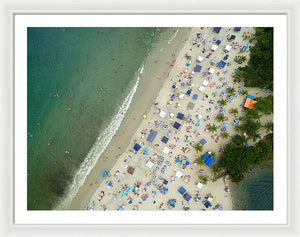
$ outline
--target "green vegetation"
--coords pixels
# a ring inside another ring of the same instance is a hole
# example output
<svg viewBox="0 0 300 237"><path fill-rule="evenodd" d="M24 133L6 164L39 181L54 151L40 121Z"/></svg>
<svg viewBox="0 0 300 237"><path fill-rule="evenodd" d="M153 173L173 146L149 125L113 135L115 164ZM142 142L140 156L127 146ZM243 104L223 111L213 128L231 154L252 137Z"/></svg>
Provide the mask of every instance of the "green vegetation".
<svg viewBox="0 0 300 237"><path fill-rule="evenodd" d="M202 159L202 157L198 157L195 161L197 164L201 166L205 164L205 163Z"/></svg>
<svg viewBox="0 0 300 237"><path fill-rule="evenodd" d="M197 152L198 154L198 152L202 152L203 150L203 146L199 143L197 143L194 147Z"/></svg>
<svg viewBox="0 0 300 237"><path fill-rule="evenodd" d="M273 122L272 121L268 121L265 125L263 125L264 129L265 127L268 134L268 132L273 132Z"/></svg>
<svg viewBox="0 0 300 237"><path fill-rule="evenodd" d="M239 67L237 74L237 80L243 79L246 87L265 87L273 91L273 27L257 27L254 39L256 43L250 50L250 60L248 64L244 67Z"/></svg>
<svg viewBox="0 0 300 237"><path fill-rule="evenodd" d="M227 139L228 139L230 135L229 134L228 132L223 132L221 135L222 138Z"/></svg>
<svg viewBox="0 0 300 237"><path fill-rule="evenodd" d="M201 183L203 184L207 184L208 180L209 182L209 177L206 175L200 175L199 178Z"/></svg>
<svg viewBox="0 0 300 237"><path fill-rule="evenodd" d="M258 98L258 102L253 106L260 112L264 114L269 114L273 113L273 95L269 95L266 97L262 98Z"/></svg>
<svg viewBox="0 0 300 237"><path fill-rule="evenodd" d="M221 106L225 106L227 103L227 101L223 99L222 99L217 102L221 104Z"/></svg>
<svg viewBox="0 0 300 237"><path fill-rule="evenodd" d="M225 120L225 116L222 114L220 114L216 116L218 122L224 122Z"/></svg>
<svg viewBox="0 0 300 237"><path fill-rule="evenodd" d="M244 139L244 138L236 136L233 142L230 143L225 146L223 155L220 158L218 162L214 168L214 170L225 170L224 175L229 175L232 181L237 182L242 181L244 173L249 171L258 165L264 162L273 158L273 134L270 134L261 140L254 146L246 146L239 142L237 145L236 141L240 141Z"/></svg>
<svg viewBox="0 0 300 237"><path fill-rule="evenodd" d="M236 108L234 108L230 110L230 114L231 113L235 115L239 113L238 109Z"/></svg>
<svg viewBox="0 0 300 237"><path fill-rule="evenodd" d="M227 91L230 95L231 94L235 92L236 91L234 87L230 87L232 88L228 88Z"/></svg>
<svg viewBox="0 0 300 237"><path fill-rule="evenodd" d="M212 133L217 131L217 126L214 124L210 124L209 127L209 131L212 132Z"/></svg>
<svg viewBox="0 0 300 237"><path fill-rule="evenodd" d="M253 139L253 141L256 141L258 137L259 139L258 130L260 129L261 125L262 124L258 121L254 121L251 119L246 117L246 119L243 124L240 125L236 127L239 132L240 130L243 134L245 132L249 138Z"/></svg>

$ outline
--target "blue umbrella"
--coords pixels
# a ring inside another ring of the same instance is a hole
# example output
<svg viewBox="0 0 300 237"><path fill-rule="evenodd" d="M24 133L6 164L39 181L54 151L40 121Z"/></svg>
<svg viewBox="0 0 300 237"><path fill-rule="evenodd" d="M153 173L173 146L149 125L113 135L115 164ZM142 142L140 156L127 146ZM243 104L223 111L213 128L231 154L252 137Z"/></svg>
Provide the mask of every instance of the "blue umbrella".
<svg viewBox="0 0 300 237"><path fill-rule="evenodd" d="M178 158L176 158L176 162L180 162L180 159Z"/></svg>
<svg viewBox="0 0 300 237"><path fill-rule="evenodd" d="M186 165L189 165L190 164L189 161L186 161Z"/></svg>
<svg viewBox="0 0 300 237"><path fill-rule="evenodd" d="M172 85L172 88L175 89L177 87L174 85Z"/></svg>
<svg viewBox="0 0 300 237"><path fill-rule="evenodd" d="M185 83L183 82L182 81L181 86L185 86Z"/></svg>
<svg viewBox="0 0 300 237"><path fill-rule="evenodd" d="M226 131L226 128L225 127L221 130Z"/></svg>
<svg viewBox="0 0 300 237"><path fill-rule="evenodd" d="M191 94L191 90L189 90L188 89L187 94Z"/></svg>
<svg viewBox="0 0 300 237"><path fill-rule="evenodd" d="M229 125L230 124L226 123L225 122L224 127L228 127Z"/></svg>
<svg viewBox="0 0 300 237"><path fill-rule="evenodd" d="M104 171L102 175L104 177L108 176L107 175L107 172Z"/></svg>

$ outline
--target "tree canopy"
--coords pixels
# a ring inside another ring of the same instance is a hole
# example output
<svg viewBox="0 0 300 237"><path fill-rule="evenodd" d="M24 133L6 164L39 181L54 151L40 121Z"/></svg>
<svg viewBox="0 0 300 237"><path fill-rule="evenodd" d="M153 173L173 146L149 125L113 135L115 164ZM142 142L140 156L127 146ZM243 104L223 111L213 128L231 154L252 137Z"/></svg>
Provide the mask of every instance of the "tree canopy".
<svg viewBox="0 0 300 237"><path fill-rule="evenodd" d="M244 67L238 67L239 74L239 78L244 79L245 87L265 87L273 91L273 27L257 27L254 39L256 43L250 50L250 59L248 64Z"/></svg>

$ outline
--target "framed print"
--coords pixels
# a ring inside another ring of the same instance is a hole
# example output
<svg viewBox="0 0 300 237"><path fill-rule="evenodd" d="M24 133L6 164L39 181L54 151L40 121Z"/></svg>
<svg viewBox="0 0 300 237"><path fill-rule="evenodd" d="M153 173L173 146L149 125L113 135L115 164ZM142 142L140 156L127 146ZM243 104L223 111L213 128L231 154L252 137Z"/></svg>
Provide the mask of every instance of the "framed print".
<svg viewBox="0 0 300 237"><path fill-rule="evenodd" d="M293 206L294 187L297 177L291 177L298 161L290 159L296 139L292 138L291 125L293 121L290 116L297 110L291 101L296 85L291 78L294 60L291 52L293 28L290 11L281 10L272 12L181 12L105 12L29 12L12 11L10 18L10 39L3 42L9 45L12 65L8 71L9 78L4 95L11 99L6 107L12 117L3 122L14 121L6 130L10 128L14 138L5 150L11 155L11 162L7 162L7 176L10 170L10 182L4 186L11 190L8 213L10 217L9 229L44 226L60 231L67 231L66 227L75 225L80 233L87 225L96 230L111 231L111 226L116 226L115 234L123 234L122 227L137 236L144 227L152 234L151 225L164 235L181 234L190 229L216 232L213 228L233 228L236 234L242 228L265 231L271 228L280 230L292 235L297 232L291 220L298 218L292 215L297 208ZM177 233L167 231L171 226Z"/></svg>

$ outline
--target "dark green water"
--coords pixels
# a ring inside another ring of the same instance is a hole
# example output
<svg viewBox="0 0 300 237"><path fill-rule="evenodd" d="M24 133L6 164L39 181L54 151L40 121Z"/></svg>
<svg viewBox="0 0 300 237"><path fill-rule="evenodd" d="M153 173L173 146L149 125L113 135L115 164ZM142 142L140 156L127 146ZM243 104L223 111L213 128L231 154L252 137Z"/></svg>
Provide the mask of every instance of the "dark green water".
<svg viewBox="0 0 300 237"><path fill-rule="evenodd" d="M245 175L245 180L239 183L232 186L233 199L234 205L234 210L273 210L273 169L272 162L268 162L262 166L254 169L249 173Z"/></svg>
<svg viewBox="0 0 300 237"><path fill-rule="evenodd" d="M137 79L136 73L150 49L158 34L155 28L28 28L28 75L27 79L28 103L27 127L28 133L28 160L27 164L28 178L27 206L29 210L45 210L53 208L56 204L58 199L65 195L66 187L71 183L74 176L100 134L107 127L132 88L135 84Z"/></svg>

